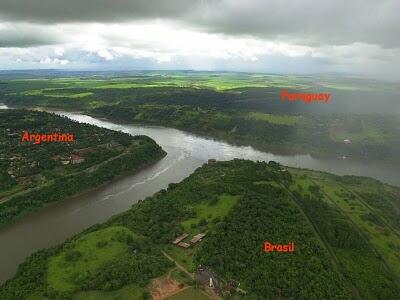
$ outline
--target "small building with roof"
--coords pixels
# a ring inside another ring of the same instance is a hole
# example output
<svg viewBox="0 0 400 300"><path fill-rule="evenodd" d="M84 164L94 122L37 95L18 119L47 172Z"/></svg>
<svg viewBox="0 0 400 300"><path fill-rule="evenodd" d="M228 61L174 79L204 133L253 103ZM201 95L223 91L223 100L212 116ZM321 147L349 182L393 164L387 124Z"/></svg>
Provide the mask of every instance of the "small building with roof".
<svg viewBox="0 0 400 300"><path fill-rule="evenodd" d="M195 244L201 241L202 241L202 240L206 235L206 233L201 233L196 235L191 239L190 243L191 242L193 244Z"/></svg>
<svg viewBox="0 0 400 300"><path fill-rule="evenodd" d="M183 242L181 242L176 245L178 246L185 249L189 248L191 245L189 243Z"/></svg>
<svg viewBox="0 0 400 300"><path fill-rule="evenodd" d="M172 244L177 245L189 236L189 234L187 233L183 233L183 234L177 237L172 243Z"/></svg>
<svg viewBox="0 0 400 300"><path fill-rule="evenodd" d="M71 154L70 159L70 163L73 164L79 164L84 162L85 160L85 158L75 154Z"/></svg>

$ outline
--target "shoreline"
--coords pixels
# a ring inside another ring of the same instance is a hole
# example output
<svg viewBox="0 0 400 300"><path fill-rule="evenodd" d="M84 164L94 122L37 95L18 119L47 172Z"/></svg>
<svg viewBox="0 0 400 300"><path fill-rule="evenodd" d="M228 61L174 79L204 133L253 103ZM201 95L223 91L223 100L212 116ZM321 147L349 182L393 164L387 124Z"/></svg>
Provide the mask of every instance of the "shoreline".
<svg viewBox="0 0 400 300"><path fill-rule="evenodd" d="M208 139L219 142L224 142L233 146L246 147L251 147L258 151L275 155L284 156L305 156L309 155L311 158L318 159L325 159L342 161L345 160L353 161L359 163L381 163L387 165L394 164L400 166L400 159L376 159L359 156L343 156L321 152L313 150L300 149L298 145L289 145L285 146L279 145L271 145L267 147L251 143L247 143L244 141L238 141L232 138L230 138L207 134L206 132L187 130L186 129L166 124L156 124L152 122L135 122L123 121L105 116L101 114L91 113L90 111L69 109L67 108L64 109L48 107L34 107L24 106L7 106L11 109L20 109L37 110L50 112L62 112L75 113L85 115L104 121L110 122L121 125L152 126L152 127L169 128L179 130L197 137Z"/></svg>
<svg viewBox="0 0 400 300"><path fill-rule="evenodd" d="M84 195L88 193L93 192L99 189L115 182L128 176L135 175L139 172L147 168L160 161L169 154L163 150L163 154L160 158L156 159L155 160L144 164L139 167L126 172L120 173L122 174L117 175L112 179L97 186L83 190L73 195L59 201L53 202L54 203L59 203L59 202L71 200ZM52 203L48 204L51 205ZM44 208L48 206L43 207ZM1 226L0 229L1 231Z"/></svg>
<svg viewBox="0 0 400 300"><path fill-rule="evenodd" d="M95 118L99 120L106 121L121 125L128 125L147 126L165 128L169 128L179 130L197 137L208 139L219 142L224 142L233 146L244 147L251 147L258 151L275 155L284 156L309 156L315 159L346 160L362 163L369 162L375 163L374 162L386 164L396 164L400 166L400 160L387 159L383 160L372 159L359 156L343 156L309 150L300 149L294 145L290 146L272 145L269 147L265 147L258 145L241 141L237 141L233 139L224 137L211 135L200 131L190 131L179 127L163 124L155 124L151 122L147 123L139 122L122 122L119 120L107 117L103 115L91 113L88 111L81 111L75 113L83 114ZM62 110L61 111L74 113L74 111Z"/></svg>

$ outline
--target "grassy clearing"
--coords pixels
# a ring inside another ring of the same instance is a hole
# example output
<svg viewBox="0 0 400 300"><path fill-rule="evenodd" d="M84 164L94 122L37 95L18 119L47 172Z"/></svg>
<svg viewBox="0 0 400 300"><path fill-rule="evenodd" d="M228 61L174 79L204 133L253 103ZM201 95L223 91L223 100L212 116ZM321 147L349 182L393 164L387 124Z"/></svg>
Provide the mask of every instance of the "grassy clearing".
<svg viewBox="0 0 400 300"><path fill-rule="evenodd" d="M128 249L125 243L118 241L118 236L123 235L135 236L130 230L124 227L116 226L90 233L82 237L75 241L72 247L63 251L58 255L51 258L48 265L48 272L47 279L49 286L58 291L73 291L77 288L80 281L83 277L87 276L99 268L106 263L116 259L121 258L127 253Z"/></svg>
<svg viewBox="0 0 400 300"><path fill-rule="evenodd" d="M360 143L364 141L367 141L374 144L381 144L385 143L385 136L379 129L375 128L368 128L365 130L363 130L359 132L355 133L345 129L339 129L331 130L331 139L334 141L338 142L342 142L346 139L350 139L352 143Z"/></svg>
<svg viewBox="0 0 400 300"><path fill-rule="evenodd" d="M191 285L193 284L193 280L187 275L178 269L176 267L175 269L171 271L171 277L180 283L182 283L186 285Z"/></svg>
<svg viewBox="0 0 400 300"><path fill-rule="evenodd" d="M99 291L95 291L81 292L76 294L72 299L75 300L140 300L144 299L143 296L145 289L142 288L135 285L128 285L118 290L109 292Z"/></svg>
<svg viewBox="0 0 400 300"><path fill-rule="evenodd" d="M45 94L43 95L47 97L62 98L80 98L87 97L93 95L93 93L91 92L82 92L84 93L68 94L69 93L62 94L64 93L56 94Z"/></svg>
<svg viewBox="0 0 400 300"><path fill-rule="evenodd" d="M277 115L265 113L254 112L250 112L247 116L248 118L253 120L269 122L270 123L280 125L289 125L291 126L299 124L303 122L304 118L300 116L282 115Z"/></svg>
<svg viewBox="0 0 400 300"><path fill-rule="evenodd" d="M221 219L226 216L235 205L240 197L223 194L218 199L215 204L203 203L190 207L196 212L196 217L188 219L182 223L185 232L189 233L189 237L184 240L187 241L198 233L206 231L213 226L215 220ZM183 249L173 245L165 245L164 250L179 263L185 267L188 271L193 272L195 271L195 265L193 261L193 254L196 250L197 246L191 247L187 249ZM202 220L207 222L205 224L201 224Z"/></svg>
<svg viewBox="0 0 400 300"><path fill-rule="evenodd" d="M203 292L199 289L192 288L188 288L177 294L171 297L167 298L169 300L209 300L210 298Z"/></svg>
<svg viewBox="0 0 400 300"><path fill-rule="evenodd" d="M207 220L208 223L216 219L217 217L222 218L228 215L229 211L234 207L237 202L239 198L238 196L233 196L224 194L219 197L218 201L214 204L202 203L192 207L196 213L196 217L187 220L182 223L182 225L186 231L192 233L196 233L195 226L197 224L203 219Z"/></svg>
<svg viewBox="0 0 400 300"><path fill-rule="evenodd" d="M23 92L22 95L29 96L42 96L56 98L80 98L87 97L93 95L93 93L92 92L72 93L62 93L64 92L56 93L57 89L53 88L49 88L47 89L35 90L31 90Z"/></svg>
<svg viewBox="0 0 400 300"><path fill-rule="evenodd" d="M196 268L196 266L193 260L193 253L195 249L195 248L190 247L192 248L185 249L178 247L174 245L167 245L162 249L181 265L186 268L189 272L194 272Z"/></svg>
<svg viewBox="0 0 400 300"><path fill-rule="evenodd" d="M348 91L367 90L373 90L370 88L362 87L360 86L348 84L333 83L323 82L319 82L318 84L326 88L340 90Z"/></svg>
<svg viewBox="0 0 400 300"><path fill-rule="evenodd" d="M153 87L160 87L165 85L155 84L145 84L130 82L127 83L110 83L96 87L96 89L125 89L134 88Z"/></svg>
<svg viewBox="0 0 400 300"><path fill-rule="evenodd" d="M339 122L335 122L330 125L330 138L334 141L339 143L344 141L345 139L349 139L353 143L357 144L366 142L373 144L384 144L388 136L380 129L375 126L377 125L369 124L363 120L342 120Z"/></svg>

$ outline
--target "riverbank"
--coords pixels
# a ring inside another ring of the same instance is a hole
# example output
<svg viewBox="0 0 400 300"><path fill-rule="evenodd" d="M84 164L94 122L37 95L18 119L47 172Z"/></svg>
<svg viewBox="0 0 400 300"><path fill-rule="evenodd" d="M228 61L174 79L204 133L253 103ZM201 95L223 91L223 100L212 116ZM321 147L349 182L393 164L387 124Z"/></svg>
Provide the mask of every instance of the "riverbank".
<svg viewBox="0 0 400 300"><path fill-rule="evenodd" d="M349 156L331 153L310 148L298 145L278 145L270 143L268 144L257 142L255 142L247 137L241 137L233 136L226 132L222 131L215 132L199 130L184 126L177 126L170 123L149 121L131 122L97 113L89 110L79 112L100 120L109 121L120 125L129 124L140 126L159 126L181 130L202 138L206 138L231 144L232 146L243 147L249 146L259 151L271 153L275 155L289 156L300 155L308 155L316 159L327 159L350 160L359 163L375 163L392 164L396 165L400 168L400 160L392 158L379 159L368 158L364 156L360 155Z"/></svg>
<svg viewBox="0 0 400 300"><path fill-rule="evenodd" d="M335 159L347 161L351 160L358 163L380 163L389 165L394 164L400 169L400 158L391 156L384 156L378 159L355 153L349 154L339 152L316 149L307 145L291 144L285 144L267 143L259 141L254 141L254 137L250 136L237 136L223 130L209 130L207 131L188 126L178 126L174 123L141 119L140 121L134 121L116 117L93 111L92 109L79 110L66 108L62 110L60 107L44 106L29 107L27 106L15 106L9 108L22 108L27 109L53 112L58 113L67 112L71 113L84 114L100 120L109 121L120 125L129 124L140 126L158 126L177 129L190 133L201 138L208 138L217 141L221 141L240 147L250 146L259 151L271 153L275 155L291 156L296 155L308 155L313 158L322 160L327 159Z"/></svg>

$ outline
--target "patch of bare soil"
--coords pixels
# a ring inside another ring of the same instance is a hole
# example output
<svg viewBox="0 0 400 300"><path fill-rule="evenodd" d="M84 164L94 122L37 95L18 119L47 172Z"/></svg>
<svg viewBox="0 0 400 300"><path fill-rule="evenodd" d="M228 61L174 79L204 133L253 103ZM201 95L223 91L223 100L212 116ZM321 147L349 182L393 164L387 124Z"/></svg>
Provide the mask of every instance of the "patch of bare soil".
<svg viewBox="0 0 400 300"><path fill-rule="evenodd" d="M212 288L208 287L205 287L204 289L204 293L213 300L221 300L222 298L217 294L215 292Z"/></svg>
<svg viewBox="0 0 400 300"><path fill-rule="evenodd" d="M152 300L163 300L181 291L185 288L184 285L171 278L169 276L165 277L162 277L154 279L152 281L149 288L151 297Z"/></svg>

